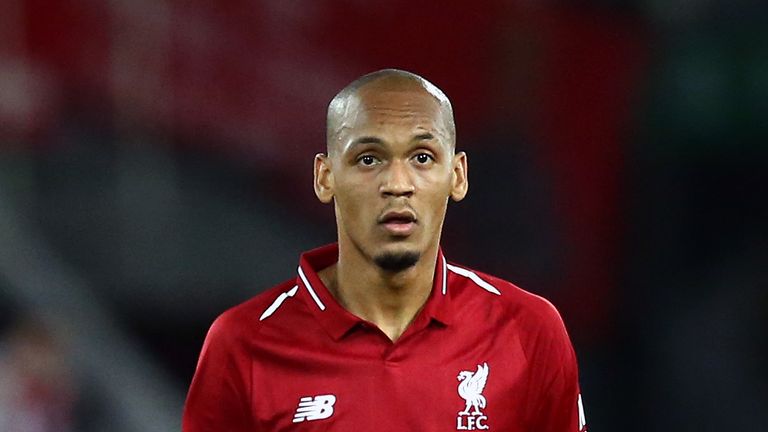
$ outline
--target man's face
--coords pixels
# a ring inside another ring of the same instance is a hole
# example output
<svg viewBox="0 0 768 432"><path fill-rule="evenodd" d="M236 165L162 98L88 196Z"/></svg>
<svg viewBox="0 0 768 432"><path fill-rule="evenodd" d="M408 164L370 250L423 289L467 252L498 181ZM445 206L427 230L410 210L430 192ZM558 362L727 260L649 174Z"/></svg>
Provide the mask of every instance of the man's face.
<svg viewBox="0 0 768 432"><path fill-rule="evenodd" d="M449 196L459 201L466 191L466 159L463 153L455 155L445 116L437 100L419 86L404 87L375 83L359 90L338 123L339 127L329 143L330 155L316 161L316 190L322 201L334 201L340 242L348 241L365 256L386 270L399 271L412 266L424 251L438 243ZM326 190L318 191L318 180Z"/></svg>

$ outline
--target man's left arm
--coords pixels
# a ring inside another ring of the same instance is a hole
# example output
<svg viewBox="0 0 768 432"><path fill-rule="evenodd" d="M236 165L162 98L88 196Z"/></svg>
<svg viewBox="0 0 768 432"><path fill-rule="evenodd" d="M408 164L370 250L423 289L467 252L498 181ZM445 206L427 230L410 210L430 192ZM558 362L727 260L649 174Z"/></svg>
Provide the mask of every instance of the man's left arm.
<svg viewBox="0 0 768 432"><path fill-rule="evenodd" d="M577 361L573 346L560 316L555 311L556 317L553 327L549 333L549 348L546 363L546 373L539 401L535 424L535 430L543 432L586 432L587 428L580 388Z"/></svg>

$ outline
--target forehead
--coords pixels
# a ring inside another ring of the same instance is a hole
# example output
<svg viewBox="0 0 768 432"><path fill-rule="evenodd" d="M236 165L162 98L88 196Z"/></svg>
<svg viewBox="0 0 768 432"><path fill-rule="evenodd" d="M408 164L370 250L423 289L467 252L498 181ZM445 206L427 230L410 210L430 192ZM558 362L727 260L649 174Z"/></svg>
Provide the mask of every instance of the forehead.
<svg viewBox="0 0 768 432"><path fill-rule="evenodd" d="M340 138L345 141L358 135L367 134L376 135L384 139L398 140L407 136L429 132L443 140L448 140L448 127L442 106L434 96L418 85L407 86L375 85L362 87L350 99L340 119Z"/></svg>

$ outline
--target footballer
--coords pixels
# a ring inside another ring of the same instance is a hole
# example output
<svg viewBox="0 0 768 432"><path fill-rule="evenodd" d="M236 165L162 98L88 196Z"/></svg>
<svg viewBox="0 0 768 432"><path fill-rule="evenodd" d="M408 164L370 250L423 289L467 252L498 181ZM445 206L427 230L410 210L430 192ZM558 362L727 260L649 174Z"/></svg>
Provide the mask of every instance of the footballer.
<svg viewBox="0 0 768 432"><path fill-rule="evenodd" d="M360 77L335 95L327 111L327 150L314 159L314 190L319 200L334 207L338 242L301 253L296 272L288 280L221 314L212 325L205 340L185 404L182 427L185 432L256 431L501 431L578 432L587 431L579 387L576 356L560 315L549 302L506 281L452 262L439 247L448 200L461 201L468 192L468 155L456 151L456 134L451 103L442 91L422 77L406 71L386 69Z"/></svg>

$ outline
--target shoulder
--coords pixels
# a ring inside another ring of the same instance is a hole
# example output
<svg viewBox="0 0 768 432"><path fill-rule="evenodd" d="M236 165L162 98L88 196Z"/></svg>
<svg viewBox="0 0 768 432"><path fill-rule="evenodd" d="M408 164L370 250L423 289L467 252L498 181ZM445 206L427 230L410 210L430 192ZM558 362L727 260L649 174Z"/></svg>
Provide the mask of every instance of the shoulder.
<svg viewBox="0 0 768 432"><path fill-rule="evenodd" d="M262 292L247 300L226 310L215 319L209 330L207 339L223 340L233 342L239 339L252 337L260 331L264 316L282 295L291 291L295 286L295 279L290 279Z"/></svg>
<svg viewBox="0 0 768 432"><path fill-rule="evenodd" d="M575 364L573 348L563 320L557 309L548 299L525 290L512 283L501 278L461 266L454 266L448 269L465 280L458 279L451 284L451 288L458 288L454 294L454 303L458 303L458 317L465 322L478 322L477 317L483 317L484 325L497 336L520 344L526 358L537 358L536 367L545 370L556 370L563 364L571 365Z"/></svg>
<svg viewBox="0 0 768 432"><path fill-rule="evenodd" d="M453 273L458 287L457 299L462 303L478 303L492 308L501 319L513 320L519 325L529 328L547 329L551 331L558 331L564 328L563 321L557 308L546 298L528 291L507 280L458 264L448 263L448 273Z"/></svg>

